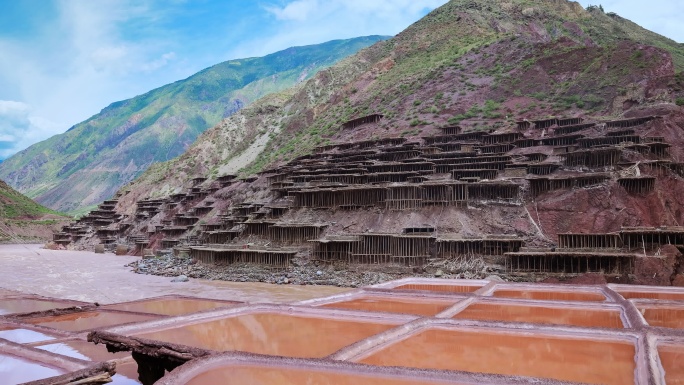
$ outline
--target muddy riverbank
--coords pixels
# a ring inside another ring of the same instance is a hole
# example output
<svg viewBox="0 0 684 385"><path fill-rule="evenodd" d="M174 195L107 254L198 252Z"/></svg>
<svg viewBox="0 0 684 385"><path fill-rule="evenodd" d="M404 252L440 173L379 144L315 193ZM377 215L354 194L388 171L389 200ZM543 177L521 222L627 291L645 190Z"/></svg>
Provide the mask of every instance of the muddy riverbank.
<svg viewBox="0 0 684 385"><path fill-rule="evenodd" d="M136 274L127 265L142 259L132 256L116 256L112 254L98 254L86 251L52 250L45 249L40 245L13 245L0 245L0 289L14 290L19 292L57 298L94 302L105 304L174 294L198 297L256 302L270 302L277 303L290 302L331 295L348 290L337 287L323 286L276 285L257 282L227 282L191 278L189 282L173 282L171 277Z"/></svg>

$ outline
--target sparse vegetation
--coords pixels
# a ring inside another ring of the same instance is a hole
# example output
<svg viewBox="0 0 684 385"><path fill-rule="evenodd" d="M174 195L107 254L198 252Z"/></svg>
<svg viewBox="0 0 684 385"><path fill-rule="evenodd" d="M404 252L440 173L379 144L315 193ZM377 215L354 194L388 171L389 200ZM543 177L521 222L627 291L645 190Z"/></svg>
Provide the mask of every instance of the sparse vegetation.
<svg viewBox="0 0 684 385"><path fill-rule="evenodd" d="M7 218L11 219L20 218L34 218L41 217L48 214L63 216L64 214L54 211L38 204L32 200L13 189L3 182L0 181L0 218Z"/></svg>
<svg viewBox="0 0 684 385"><path fill-rule="evenodd" d="M657 66L660 55L652 55L648 49L634 50L639 45L651 45L669 50L679 71L684 67L684 48L636 26L604 15L599 5L591 14L581 18L564 14L566 8L554 2L534 2L535 17L556 41L541 43L522 32L518 37L492 29L493 22L503 22L511 26L528 27L529 17L485 5L483 0L453 0L406 30L397 38L370 48L361 54L329 69L330 82L304 83L279 105L282 111L257 111L249 108L239 116L245 120L241 124L250 134L245 136L243 144L230 145L242 150L254 142L250 129L268 133L269 141L262 153L240 172L248 174L308 153L317 145L348 140L359 140L340 129L341 124L352 118L375 112L383 113L386 119L365 137L411 136L415 130L431 133L430 125L463 124L470 129L485 129L513 124L514 118L520 114L543 116L578 107L589 112L600 112L619 90L634 82L630 76L642 66ZM584 45L577 33L584 34L599 46ZM375 80L369 83L357 81L371 70ZM521 99L516 108L503 105L514 96ZM272 129L263 130L267 118L274 121ZM516 5L525 6L529 4L526 0L512 0ZM230 158L214 156L222 165ZM566 24L570 18L576 27L574 31ZM638 43L623 49L629 39ZM461 17L476 12L478 17ZM215 146L221 147L224 142L218 139ZM536 84L537 79L545 79L543 84Z"/></svg>

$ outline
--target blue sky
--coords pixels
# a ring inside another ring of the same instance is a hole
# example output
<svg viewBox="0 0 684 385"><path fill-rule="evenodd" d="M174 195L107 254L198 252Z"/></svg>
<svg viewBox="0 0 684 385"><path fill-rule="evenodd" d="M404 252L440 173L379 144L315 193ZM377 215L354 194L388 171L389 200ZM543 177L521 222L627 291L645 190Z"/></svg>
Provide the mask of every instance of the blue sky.
<svg viewBox="0 0 684 385"><path fill-rule="evenodd" d="M162 85L187 77L200 70L224 60L268 54L291 46L321 43L329 40L376 34L393 36L447 0L108 0L0 0L0 159L66 129L98 112L112 102L132 97ZM684 12L684 6L675 1L654 0L645 5L643 1L629 0L601 1L606 11L612 11L680 42L684 41L684 31L678 19ZM584 6L596 2L580 1Z"/></svg>

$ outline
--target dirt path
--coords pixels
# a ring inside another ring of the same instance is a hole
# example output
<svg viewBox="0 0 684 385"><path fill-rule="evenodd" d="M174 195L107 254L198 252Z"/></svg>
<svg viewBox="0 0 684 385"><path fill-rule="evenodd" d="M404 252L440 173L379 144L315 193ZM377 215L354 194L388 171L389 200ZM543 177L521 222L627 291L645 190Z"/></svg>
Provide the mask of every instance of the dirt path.
<svg viewBox="0 0 684 385"><path fill-rule="evenodd" d="M171 278L158 276L134 274L125 265L141 258L129 256L116 256L112 254L96 254L91 252L51 250L43 249L41 245L0 245L0 288L52 297L102 303L102 304L133 300L171 294L176 294L200 297L258 302L290 302L339 293L350 289L325 286L310 286L276 285L260 283L237 283L192 279L188 282L171 282Z"/></svg>

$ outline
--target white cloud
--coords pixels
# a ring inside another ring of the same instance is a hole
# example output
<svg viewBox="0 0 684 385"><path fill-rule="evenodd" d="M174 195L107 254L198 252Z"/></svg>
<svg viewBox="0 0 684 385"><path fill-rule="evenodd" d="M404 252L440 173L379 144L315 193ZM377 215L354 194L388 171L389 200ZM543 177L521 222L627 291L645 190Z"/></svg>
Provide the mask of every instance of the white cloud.
<svg viewBox="0 0 684 385"><path fill-rule="evenodd" d="M0 115L7 116L11 116L22 115L29 110L29 106L26 104L21 102L5 100L0 100Z"/></svg>
<svg viewBox="0 0 684 385"><path fill-rule="evenodd" d="M124 60L128 55L128 49L122 45L117 46L101 47L91 52L90 57L90 62L93 66L93 68L99 71L107 70L114 63Z"/></svg>
<svg viewBox="0 0 684 385"><path fill-rule="evenodd" d="M263 9L280 22L275 31L267 36L249 40L235 47L229 54L230 59L263 55L293 46L315 44L335 39L341 39L371 35L395 35L417 20L426 12L444 4L448 0L372 0L294 0L281 5L273 4L264 5Z"/></svg>
<svg viewBox="0 0 684 385"><path fill-rule="evenodd" d="M166 66L170 62L176 59L176 55L175 52L169 52L162 55L158 58L147 63L143 63L140 67L141 70L147 72L155 71L161 68Z"/></svg>
<svg viewBox="0 0 684 385"><path fill-rule="evenodd" d="M363 0L330 0L326 1L312 0L294 0L283 6L264 6L266 10L281 20L303 21L309 19L319 19L334 16L344 21L349 21L359 15L364 15L363 19L368 19L372 22L384 19L388 20L395 19L404 15L411 15L416 16L422 11L435 8L444 4L446 0L426 0L422 1L408 0L377 0L373 1ZM398 27L403 29L406 25L391 25L388 27L394 29Z"/></svg>
<svg viewBox="0 0 684 385"><path fill-rule="evenodd" d="M265 9L274 15L280 20L285 20L304 21L319 8L319 2L316 0L298 0L290 3L283 7L271 6L266 6Z"/></svg>
<svg viewBox="0 0 684 385"><path fill-rule="evenodd" d="M137 18L144 22L157 16L146 7L145 2L126 0L57 0L58 13L53 21L42 26L37 32L38 36L28 41L0 36L0 84L9 85L0 89L0 99L5 99L4 108L9 108L12 100L19 100L31 105L23 104L24 111L20 113L20 107L12 104L12 113L5 111L2 118L3 123L20 144L27 146L38 140L63 132L70 126L86 119L110 103L140 94L160 85L153 82L160 70L175 59L175 53L166 49L165 43L151 39L130 39L122 36L122 27L127 21ZM22 146L18 145L14 148L21 150ZM9 123L10 116L16 119Z"/></svg>
<svg viewBox="0 0 684 385"><path fill-rule="evenodd" d="M0 159L3 159L32 144L38 141L46 139L53 135L55 129L62 126L52 122L47 119L32 115L32 109L26 104L21 102L4 100L0 100Z"/></svg>

